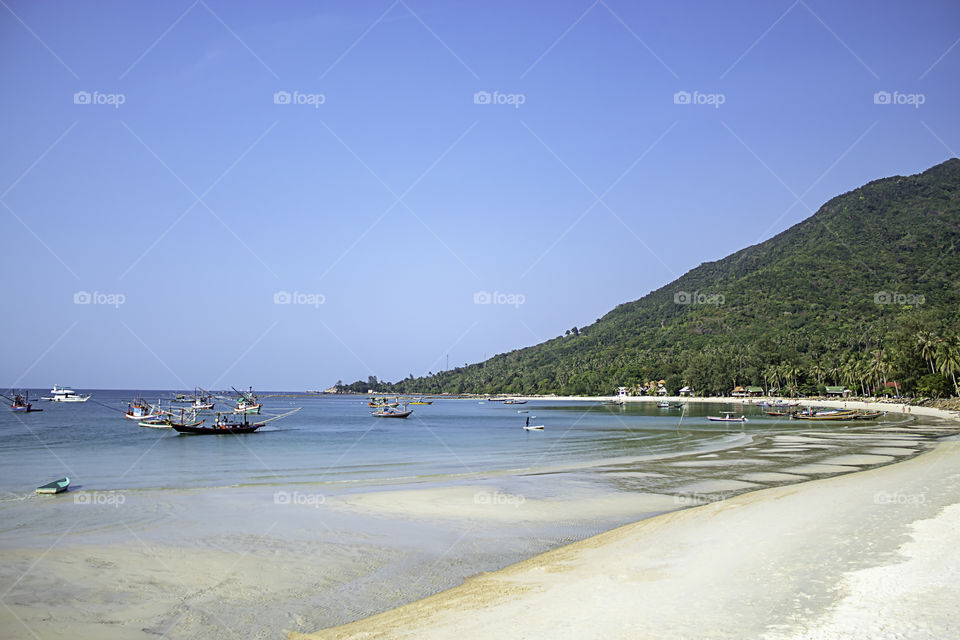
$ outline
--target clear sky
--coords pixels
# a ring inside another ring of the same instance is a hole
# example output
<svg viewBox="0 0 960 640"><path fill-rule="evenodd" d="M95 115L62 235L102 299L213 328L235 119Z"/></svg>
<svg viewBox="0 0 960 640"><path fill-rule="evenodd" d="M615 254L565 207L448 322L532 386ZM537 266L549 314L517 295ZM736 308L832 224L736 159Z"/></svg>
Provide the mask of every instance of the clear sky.
<svg viewBox="0 0 960 640"><path fill-rule="evenodd" d="M338 0L327 2L168 1L151 3L0 1L0 195L5 283L0 384L45 388L57 382L79 387L316 389L373 375L390 380L451 367L554 337L662 286L692 268L768 238L807 217L828 199L876 178L921 171L960 152L960 4L951 1L849 3L820 0L728 2Z"/></svg>

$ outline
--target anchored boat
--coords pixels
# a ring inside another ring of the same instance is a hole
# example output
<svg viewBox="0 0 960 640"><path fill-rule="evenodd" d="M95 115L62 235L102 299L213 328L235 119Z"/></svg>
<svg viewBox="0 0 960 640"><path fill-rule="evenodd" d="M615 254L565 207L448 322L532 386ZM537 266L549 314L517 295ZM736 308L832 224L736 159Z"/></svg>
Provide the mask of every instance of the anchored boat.
<svg viewBox="0 0 960 640"><path fill-rule="evenodd" d="M68 477L63 478L41 486L36 489L36 494L55 494L66 491L69 487L70 481Z"/></svg>

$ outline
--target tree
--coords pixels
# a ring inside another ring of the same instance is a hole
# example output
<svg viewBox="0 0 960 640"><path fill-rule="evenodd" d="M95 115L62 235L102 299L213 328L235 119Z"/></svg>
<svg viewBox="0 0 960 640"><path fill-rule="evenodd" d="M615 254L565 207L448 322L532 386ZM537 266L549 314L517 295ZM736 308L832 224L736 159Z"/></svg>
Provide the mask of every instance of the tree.
<svg viewBox="0 0 960 640"><path fill-rule="evenodd" d="M960 395L960 389L957 385L956 373L960 371L960 339L954 337L950 339L941 341L938 345L936 352L936 363L938 371L945 376L950 376L953 384L955 394Z"/></svg>

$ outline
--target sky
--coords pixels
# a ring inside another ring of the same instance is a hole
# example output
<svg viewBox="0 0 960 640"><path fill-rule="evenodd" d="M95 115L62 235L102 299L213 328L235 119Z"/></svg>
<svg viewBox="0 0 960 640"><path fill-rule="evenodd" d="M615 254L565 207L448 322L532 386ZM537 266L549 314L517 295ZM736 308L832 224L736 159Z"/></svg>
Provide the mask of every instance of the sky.
<svg viewBox="0 0 960 640"><path fill-rule="evenodd" d="M10 387L193 388L317 389L374 375L390 381L458 366L555 337L666 284L690 269L771 237L811 215L825 201L874 179L917 173L957 155L960 140L960 4L945 1L842 3L818 0L640 2L597 0L527 2L403 0L296 2L173 1L156 3L1 0L0 5L0 205L4 242L0 263L6 278L0 384Z"/></svg>

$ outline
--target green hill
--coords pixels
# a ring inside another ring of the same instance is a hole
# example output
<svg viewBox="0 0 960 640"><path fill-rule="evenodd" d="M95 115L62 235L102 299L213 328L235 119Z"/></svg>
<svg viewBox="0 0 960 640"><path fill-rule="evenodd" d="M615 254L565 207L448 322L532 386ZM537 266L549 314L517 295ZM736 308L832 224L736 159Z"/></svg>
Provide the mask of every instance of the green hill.
<svg viewBox="0 0 960 640"><path fill-rule="evenodd" d="M952 159L920 174L879 179L827 202L814 215L765 242L744 249L718 261L705 263L640 299L620 305L591 325L538 345L495 356L486 361L426 377L379 385L379 390L397 392L611 394L616 387L664 379L671 394L686 384L700 394L728 393L736 385L775 386L794 393L814 393L825 384L847 384L858 393L886 387L893 380L903 392L935 395L956 392L954 378L960 366L956 338L960 321L960 160Z"/></svg>

